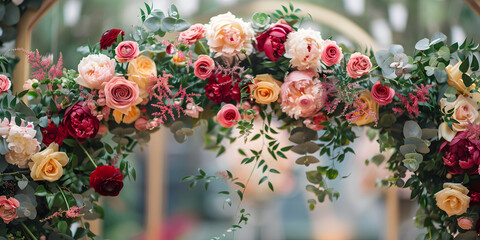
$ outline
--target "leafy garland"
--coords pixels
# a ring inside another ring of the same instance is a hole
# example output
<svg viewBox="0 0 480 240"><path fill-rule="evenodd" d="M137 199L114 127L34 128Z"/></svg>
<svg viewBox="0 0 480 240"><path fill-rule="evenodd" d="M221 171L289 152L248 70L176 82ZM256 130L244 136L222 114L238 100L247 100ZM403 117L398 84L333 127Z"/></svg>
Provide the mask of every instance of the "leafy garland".
<svg viewBox="0 0 480 240"><path fill-rule="evenodd" d="M258 149L237 149L242 158L241 165L250 169L249 178L241 179L228 170L211 175L200 168L197 174L182 178L192 188L201 183L207 191L212 181L225 180L233 189L218 192L235 211L232 223L226 231L213 239L221 239L243 227L251 215L242 205L249 184L266 184L272 192L276 189L271 180L272 174L283 174L266 160L287 161L290 151L299 155L295 162L300 165L316 165L316 169L305 172L308 183L305 189L313 194L307 202L311 210L326 199L335 200L341 195L327 183L340 177L335 165L344 161L348 154L356 154L349 144L357 138L352 127L367 125L369 138L379 141L382 154L373 156L366 162L381 165L384 161L392 174L380 184L411 189L411 198L417 200L421 207L415 219L417 226L428 229L424 239L469 239L478 237L480 195L478 169L480 162L480 137L477 82L478 60L478 45L472 42L448 45L444 34L438 33L431 39L423 39L418 42L413 56L407 56L399 45L367 55L338 46L334 41L322 39L319 32L301 28L302 18L296 15L302 11L290 4L272 13L255 13L250 24L229 13L213 17L208 25L196 24L192 26L181 17L174 5L166 13L147 5L141 11L142 26L136 26L131 36L134 41L124 41L124 31L112 28L104 34L98 44L88 46L77 71L63 69L61 57L56 64L36 53L26 53L34 71L23 92L12 95L8 77L0 74L0 134L0 174L2 185L0 192L0 208L9 209L0 216L6 224L0 225L0 236L35 239L39 236L77 238L95 236L81 220L102 217L103 211L98 204L99 195L116 196L122 188L124 177L136 179L136 171L125 157L148 141L150 133L160 126L169 127L177 141L184 142L200 124L206 127L206 148L217 150L217 157L226 151L226 143L260 141ZM289 131L292 145L283 146L277 138L281 131ZM159 40L169 32L181 32L177 41ZM253 183L252 174L257 169L261 170L261 178ZM29 142L35 148L21 148L23 142ZM388 160L382 153L387 151L394 153ZM271 124L277 120L284 124L278 128ZM238 198L238 206L232 206L232 198ZM80 221L80 227L74 230L71 225ZM253 128L260 123L259 133L254 133ZM323 156L329 159L322 164L319 159Z"/></svg>

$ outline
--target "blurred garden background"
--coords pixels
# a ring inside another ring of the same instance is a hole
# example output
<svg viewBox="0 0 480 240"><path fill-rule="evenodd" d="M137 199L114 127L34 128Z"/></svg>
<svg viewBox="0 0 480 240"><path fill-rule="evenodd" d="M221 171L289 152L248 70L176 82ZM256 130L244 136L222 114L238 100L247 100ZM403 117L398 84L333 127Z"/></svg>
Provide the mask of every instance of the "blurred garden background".
<svg viewBox="0 0 480 240"><path fill-rule="evenodd" d="M248 226L242 231L228 237L243 240L302 240L385 239L387 226L385 191L374 187L376 180L389 174L374 165L364 166L364 160L379 148L366 138L360 138L355 143L357 154L344 161L340 175L349 177L333 183L341 193L340 200L319 205L315 211L309 211L307 201L309 193L305 189L305 167L288 163L279 163L284 172L275 184L276 191L273 195L267 188L255 189L253 185L247 197L247 208L252 214ZM168 133L164 140L166 153L165 171L159 172L165 180L163 208L164 212L163 235L158 238L163 240L178 239L199 240L220 236L231 224L236 205L230 207L225 204L225 197L216 193L230 187L221 181L213 182L207 192L201 184L192 189L180 180L185 176L195 174L200 166L212 175L217 171L234 166L242 159L235 155L235 146L230 146L229 153L215 160L215 152L204 150L204 139L201 130L197 130L195 135L182 144L178 144ZM412 53L416 42L423 37L430 38L437 31L444 32L452 43L466 39L480 40L480 18L464 0L312 0L308 1L278 1L270 6L272 11L289 2L306 4L331 10L352 21L370 34L380 48L386 48L391 44L403 43L406 53ZM140 8L144 6L143 0L60 0L42 19L33 32L32 49L37 49L43 54L63 52L65 67L75 69L82 57L77 51L87 44L98 42L104 30L119 28L128 33L139 23ZM146 184L151 184L147 174L146 153L139 152L130 159L137 167L137 181L128 181L119 198L104 198L105 216L102 229L104 238L116 240L133 239L144 239L146 220ZM172 3L176 5L183 18L189 19L192 24L199 22L206 23L210 17L228 11L247 20L256 10L248 7L259 1L239 0L156 0L147 3L165 11ZM409 192L400 192L400 206L399 239L415 239L418 232L412 220L417 209L414 203L409 202ZM304 25L321 31L324 39L331 37L348 46L356 46L356 42L341 33L340 26L320 26L314 21L305 21ZM6 42L3 47L3 53L14 48L13 42ZM317 14L314 7L301 10L313 15ZM248 170L232 167L240 173Z"/></svg>

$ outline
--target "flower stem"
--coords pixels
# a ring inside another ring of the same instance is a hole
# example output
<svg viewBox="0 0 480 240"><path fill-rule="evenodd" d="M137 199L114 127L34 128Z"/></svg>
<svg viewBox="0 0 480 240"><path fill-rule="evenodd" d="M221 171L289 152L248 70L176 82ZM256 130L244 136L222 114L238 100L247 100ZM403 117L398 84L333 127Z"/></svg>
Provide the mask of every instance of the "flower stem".
<svg viewBox="0 0 480 240"><path fill-rule="evenodd" d="M207 54L209 54L205 47L201 41L197 41L200 45L205 54L209 55Z"/></svg>
<svg viewBox="0 0 480 240"><path fill-rule="evenodd" d="M30 236L33 240L38 240L28 228L23 222L20 223L21 225L24 229Z"/></svg>
<svg viewBox="0 0 480 240"><path fill-rule="evenodd" d="M68 201L64 192L58 184L56 184L56 186L60 192L64 199L65 203L67 207L67 210L70 210L70 207Z"/></svg>
<svg viewBox="0 0 480 240"><path fill-rule="evenodd" d="M31 171L15 171L17 172L4 173L0 173L0 176L14 175L21 174L29 173Z"/></svg>
<svg viewBox="0 0 480 240"><path fill-rule="evenodd" d="M80 146L91 162L95 167L96 169L97 167L97 165L92 158L88 152L85 148L82 143L79 143Z"/></svg>

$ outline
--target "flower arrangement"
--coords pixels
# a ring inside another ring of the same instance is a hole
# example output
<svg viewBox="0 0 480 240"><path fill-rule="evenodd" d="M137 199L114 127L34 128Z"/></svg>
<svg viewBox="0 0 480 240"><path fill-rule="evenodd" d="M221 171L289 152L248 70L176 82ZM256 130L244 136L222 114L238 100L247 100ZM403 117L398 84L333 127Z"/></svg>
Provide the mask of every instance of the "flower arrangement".
<svg viewBox="0 0 480 240"><path fill-rule="evenodd" d="M340 177L334 163L345 161L346 155L356 153L348 145L355 140L354 126L369 126L368 135L379 142L381 151L394 153L386 160L383 154L372 156L366 163L385 164L392 174L380 184L411 189L411 199L417 199L421 207L415 220L418 226L428 229L427 239L466 239L478 237L480 194L480 135L477 86L478 46L472 42L447 44L445 35L438 33L431 39L423 39L418 42L413 56L407 56L400 45L391 46L388 51L360 53L340 46L331 39L324 40L318 31L301 28L302 18L296 15L302 11L290 5L270 14L256 12L249 23L229 13L213 16L208 24L190 24L181 18L174 5L165 13L146 5L141 11L142 25L136 27L130 36L120 29L108 30L79 63L77 70L63 69L61 56L56 64L35 52L27 53L33 71L32 78L25 83L23 92L13 95L10 90L11 84L9 77L0 75L0 174L2 185L0 192L0 216L5 224L0 225L0 235L15 238L38 239L43 236L77 238L95 236L81 220L101 217L102 212L98 202L99 196L117 196L122 189L124 178L136 178L136 171L124 157L148 141L149 134L162 126L170 128L177 141L183 142L193 134L195 126L206 126L207 144L220 155L226 151L224 143L241 139L245 142L262 141L255 149L237 149L244 158L241 163L253 171L260 168L263 174L258 184L265 184L274 192L270 177L281 172L269 166L265 158L270 157L277 161L293 161L285 156L287 152L298 153L297 164L318 167L305 173L308 183L305 189L313 194L307 205L312 210L327 198L334 201L340 194L326 183ZM222 238L246 224L250 214L241 204L251 179L240 179L227 170L210 175L200 168L199 173L182 179L193 187L202 182L207 190L211 180L224 180L232 184L233 189L219 192L231 207L234 196L239 198L234 224L216 239ZM289 131L291 144L285 147L274 137L281 131ZM180 32L174 40L158 40L168 32ZM262 124L259 133L253 134L254 124ZM282 121L282 127L275 127L271 121ZM79 228L71 226L80 221ZM322 155L328 160L319 162Z"/></svg>

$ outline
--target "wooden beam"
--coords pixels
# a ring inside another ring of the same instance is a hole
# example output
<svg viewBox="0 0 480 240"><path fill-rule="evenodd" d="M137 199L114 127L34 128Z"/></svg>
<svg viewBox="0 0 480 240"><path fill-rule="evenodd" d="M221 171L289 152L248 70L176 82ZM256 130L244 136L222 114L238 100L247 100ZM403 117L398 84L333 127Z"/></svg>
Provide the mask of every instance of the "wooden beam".
<svg viewBox="0 0 480 240"><path fill-rule="evenodd" d="M480 15L480 0L465 0L470 6L477 14L478 15Z"/></svg>
<svg viewBox="0 0 480 240"><path fill-rule="evenodd" d="M41 7L36 10L32 9L28 9L22 16L17 26L16 48L19 49L31 50L31 40L32 32L36 25L43 16L56 4L58 0L44 0ZM27 58L22 52L17 51L16 55L21 59L17 64L14 71L13 78L14 83L13 86L13 92L21 92L23 89L23 84L29 77L30 72L30 68L28 63Z"/></svg>

